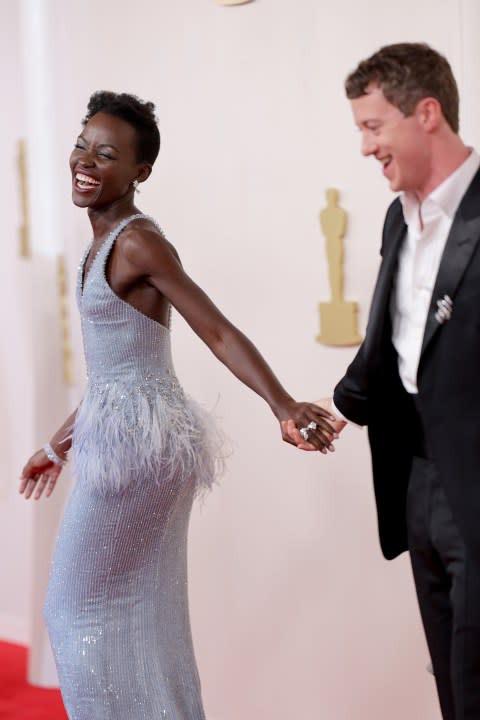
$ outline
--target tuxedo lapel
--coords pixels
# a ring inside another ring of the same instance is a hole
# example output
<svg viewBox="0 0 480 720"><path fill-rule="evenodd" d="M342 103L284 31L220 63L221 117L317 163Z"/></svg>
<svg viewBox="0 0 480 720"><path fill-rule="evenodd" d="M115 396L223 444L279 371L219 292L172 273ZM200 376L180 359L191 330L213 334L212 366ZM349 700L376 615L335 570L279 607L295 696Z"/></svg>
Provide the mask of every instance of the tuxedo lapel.
<svg viewBox="0 0 480 720"><path fill-rule="evenodd" d="M388 240L384 246L384 254L372 300L369 316L368 327L364 345L371 346L374 341L382 336L386 314L389 310L389 301L392 288L394 275L398 261L399 251L406 234L407 227L404 221L401 207L399 202L399 212L389 228L385 228Z"/></svg>
<svg viewBox="0 0 480 720"><path fill-rule="evenodd" d="M461 204L452 224L440 265L433 291L426 324L421 353L421 357L442 324L436 317L438 309L437 303L447 296L453 301L455 294L480 239L480 171L475 177Z"/></svg>

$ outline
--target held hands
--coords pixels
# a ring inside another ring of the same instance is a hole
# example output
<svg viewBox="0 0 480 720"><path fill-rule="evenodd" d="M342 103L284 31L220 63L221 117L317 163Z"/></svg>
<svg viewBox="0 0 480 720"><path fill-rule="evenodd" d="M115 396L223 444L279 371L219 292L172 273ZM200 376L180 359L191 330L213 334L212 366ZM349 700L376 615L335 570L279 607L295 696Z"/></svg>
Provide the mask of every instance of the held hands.
<svg viewBox="0 0 480 720"><path fill-rule="evenodd" d="M25 499L29 499L33 495L34 499L38 500L44 491L47 498L51 495L54 489L62 468L59 464L53 462L48 458L44 449L38 451L29 459L22 472L19 490L20 494L24 494Z"/></svg>
<svg viewBox="0 0 480 720"><path fill-rule="evenodd" d="M323 419L323 426L327 428L327 432L321 433L319 428L315 431L308 427L309 423L300 425L292 415L289 419L281 421L283 439L287 442L294 444L301 450L310 451L320 450L325 455L328 449L332 453L335 449L332 441L338 438L341 432L347 423L334 415L332 398L325 398L315 402L315 405L301 403L298 405L306 405L309 407L316 407L318 412L320 408L324 413L323 417L330 419L328 424ZM301 433L302 428L306 428L306 432ZM304 438L306 433L307 439ZM318 422L315 418L314 422Z"/></svg>
<svg viewBox="0 0 480 720"><path fill-rule="evenodd" d="M329 408L320 406L320 403L316 404L290 400L286 403L275 413L280 423L282 435L284 441L306 450L316 450L326 454L327 450L334 451L332 441L338 437L337 426L338 420ZM304 438L306 434L308 441ZM304 436L302 437L301 430Z"/></svg>

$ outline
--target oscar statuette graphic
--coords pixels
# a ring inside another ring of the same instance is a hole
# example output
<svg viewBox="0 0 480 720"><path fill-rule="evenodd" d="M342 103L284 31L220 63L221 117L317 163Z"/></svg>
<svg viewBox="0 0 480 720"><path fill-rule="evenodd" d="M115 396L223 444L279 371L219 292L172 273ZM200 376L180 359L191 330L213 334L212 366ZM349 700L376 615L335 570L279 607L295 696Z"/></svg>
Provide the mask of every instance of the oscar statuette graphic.
<svg viewBox="0 0 480 720"><path fill-rule="evenodd" d="M69 303L68 294L66 265L64 256L60 255L57 259L57 276L60 313L61 334L62 342L63 370L64 380L67 385L74 385L73 362L73 356L70 335Z"/></svg>
<svg viewBox="0 0 480 720"><path fill-rule="evenodd" d="M19 192L21 212L21 225L19 230L20 244L20 256L23 258L29 258L31 254L30 245L29 214L28 180L27 173L27 158L26 142L23 138L18 141L17 167L18 171Z"/></svg>
<svg viewBox="0 0 480 720"><path fill-rule="evenodd" d="M357 320L358 306L356 302L348 302L344 300L343 292L344 276L343 270L344 258L344 248L343 239L346 233L347 221L347 212L339 206L339 191L331 187L326 192L327 206L320 212L320 226L326 241L326 250L331 298L330 302L319 302L320 332L316 339L321 344L332 346L353 346L362 343L362 338L357 331Z"/></svg>

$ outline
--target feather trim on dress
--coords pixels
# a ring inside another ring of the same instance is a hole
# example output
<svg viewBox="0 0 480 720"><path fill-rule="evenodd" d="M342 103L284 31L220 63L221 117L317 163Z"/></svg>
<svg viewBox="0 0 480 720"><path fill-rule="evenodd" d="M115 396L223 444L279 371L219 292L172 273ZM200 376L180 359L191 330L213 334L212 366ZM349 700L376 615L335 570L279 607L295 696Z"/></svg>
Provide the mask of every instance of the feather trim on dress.
<svg viewBox="0 0 480 720"><path fill-rule="evenodd" d="M104 492L121 491L138 482L153 482L168 485L174 478L178 482L195 482L197 495L211 487L216 476L223 471L224 457L221 450L224 438L213 417L194 400L186 396L176 380L172 378L152 378L135 385L130 377L124 383L120 380L100 384L90 383L75 419L72 448L75 474L79 481L89 483Z"/></svg>

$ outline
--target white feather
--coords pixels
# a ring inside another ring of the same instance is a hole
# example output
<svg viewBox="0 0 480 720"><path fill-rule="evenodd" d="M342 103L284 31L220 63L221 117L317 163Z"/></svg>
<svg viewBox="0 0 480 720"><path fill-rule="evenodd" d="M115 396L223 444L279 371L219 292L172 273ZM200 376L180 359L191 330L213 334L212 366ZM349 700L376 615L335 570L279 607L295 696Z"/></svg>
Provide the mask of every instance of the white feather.
<svg viewBox="0 0 480 720"><path fill-rule="evenodd" d="M102 386L90 385L77 413L73 431L72 450L75 474L78 480L91 484L103 491L119 491L137 482L169 483L174 477L177 482L188 481L196 483L197 494L211 487L215 477L223 471L225 457L222 453L223 437L212 415L191 398L187 398L178 385L152 393L152 386L144 387L116 381Z"/></svg>

